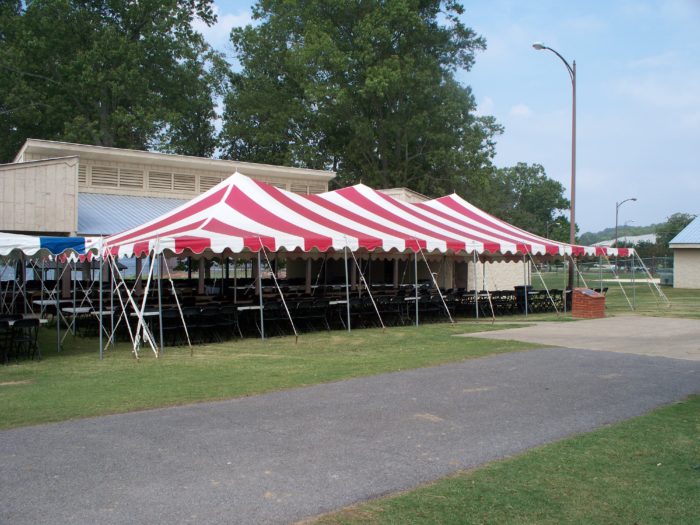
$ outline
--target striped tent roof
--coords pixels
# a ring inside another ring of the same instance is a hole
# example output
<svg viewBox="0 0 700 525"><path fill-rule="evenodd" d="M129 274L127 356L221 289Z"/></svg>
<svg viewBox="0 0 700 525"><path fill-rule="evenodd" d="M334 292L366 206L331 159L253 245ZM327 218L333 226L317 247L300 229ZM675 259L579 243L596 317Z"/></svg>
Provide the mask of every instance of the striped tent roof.
<svg viewBox="0 0 700 525"><path fill-rule="evenodd" d="M320 252L363 249L381 252L415 252L421 250L440 253L517 254L549 255L614 254L617 250L608 248L572 246L536 236L487 214L455 194L419 204L405 203L361 184L317 195L300 195L277 188L236 173L210 190L167 213L142 225L107 238L104 243L111 253L121 256L144 255L151 252L192 253L239 253L258 250ZM620 248L620 256L628 252Z"/></svg>

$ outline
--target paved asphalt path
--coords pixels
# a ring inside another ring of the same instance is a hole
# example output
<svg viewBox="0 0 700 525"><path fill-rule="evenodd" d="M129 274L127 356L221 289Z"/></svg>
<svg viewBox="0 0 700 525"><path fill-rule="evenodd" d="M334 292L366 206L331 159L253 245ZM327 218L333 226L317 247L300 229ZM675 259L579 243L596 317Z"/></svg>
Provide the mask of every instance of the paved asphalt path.
<svg viewBox="0 0 700 525"><path fill-rule="evenodd" d="M590 350L544 349L501 355L442 366L376 376L234 400L126 414L0 432L0 524L251 523L287 523L393 491L409 488L452 472L513 454L537 445L640 414L700 390L700 362Z"/></svg>
<svg viewBox="0 0 700 525"><path fill-rule="evenodd" d="M538 322L517 328L468 334L463 337L475 337L487 339L503 339L545 344L551 346L573 346L584 349L599 350L700 361L700 319L669 318L627 315L599 319L581 320L574 322Z"/></svg>

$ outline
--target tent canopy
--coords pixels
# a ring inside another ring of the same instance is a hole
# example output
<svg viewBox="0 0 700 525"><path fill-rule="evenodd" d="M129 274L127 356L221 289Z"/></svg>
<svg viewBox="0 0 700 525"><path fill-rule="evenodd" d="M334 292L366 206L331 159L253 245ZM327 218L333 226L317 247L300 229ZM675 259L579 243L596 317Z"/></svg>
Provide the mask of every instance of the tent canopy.
<svg viewBox="0 0 700 525"><path fill-rule="evenodd" d="M540 256L587 255L628 255L627 249L574 246L546 239L517 228L482 211L455 194L417 204L405 203L361 184L317 195L301 195L286 191L236 173L196 198L142 225L105 239L105 248L115 256L140 256L167 251L175 254L230 253L256 252L262 248L272 251L322 252L365 249L374 252L412 253L422 250L432 253L487 254L504 256L529 253Z"/></svg>
<svg viewBox="0 0 700 525"><path fill-rule="evenodd" d="M92 238L80 237L67 237L35 236L6 233L0 233L0 256L7 256L22 255L31 257L40 256L53 256L64 255L69 256L82 255L86 255L94 245L96 241Z"/></svg>

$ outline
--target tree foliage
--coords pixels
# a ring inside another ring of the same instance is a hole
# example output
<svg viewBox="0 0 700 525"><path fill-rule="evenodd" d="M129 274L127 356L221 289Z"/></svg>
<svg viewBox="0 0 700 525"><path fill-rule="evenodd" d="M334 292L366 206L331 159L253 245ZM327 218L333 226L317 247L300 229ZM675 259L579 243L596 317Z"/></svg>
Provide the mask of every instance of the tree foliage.
<svg viewBox="0 0 700 525"><path fill-rule="evenodd" d="M564 188L560 183L547 177L543 165L519 163L515 166L497 169L490 183L490 190L484 207L498 217L528 231L556 240L569 242L569 220L563 213L569 209L569 200L564 197Z"/></svg>
<svg viewBox="0 0 700 525"><path fill-rule="evenodd" d="M221 60L192 28L191 23L196 16L211 25L215 20L210 0L37 0L32 2L5 0L0 5L0 158L8 161L28 137L62 140L99 145L142 149L157 147L181 153L209 156L214 151L212 119L214 115L213 92L221 75Z"/></svg>
<svg viewBox="0 0 700 525"><path fill-rule="evenodd" d="M337 185L361 182L378 187L406 186L430 196L454 191L482 194L491 172L494 136L501 130L492 117L475 116L475 101L470 89L459 84L454 77L455 70L470 70L476 52L485 48L485 41L459 20L464 8L454 0L334 0L295 2L280 0L260 0L253 9L257 25L232 30L232 41L243 70L231 77L231 90L227 97L223 132L225 155L235 159L318 168L331 168L338 172Z"/></svg>
<svg viewBox="0 0 700 525"><path fill-rule="evenodd" d="M675 213L667 218L666 222L659 225L656 231L657 237L656 241L659 246L663 247L667 250L667 254L671 256L671 251L668 246L671 240L681 232L695 217L695 215L686 213Z"/></svg>

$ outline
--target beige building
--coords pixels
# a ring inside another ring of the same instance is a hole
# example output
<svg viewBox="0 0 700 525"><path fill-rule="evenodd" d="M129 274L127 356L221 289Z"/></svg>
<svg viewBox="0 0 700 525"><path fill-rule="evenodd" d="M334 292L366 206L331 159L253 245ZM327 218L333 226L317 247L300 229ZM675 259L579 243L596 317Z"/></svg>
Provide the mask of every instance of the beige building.
<svg viewBox="0 0 700 525"><path fill-rule="evenodd" d="M674 267L673 284L674 288L681 288L700 289L700 217L696 217L693 221L672 240L669 244L674 254Z"/></svg>
<svg viewBox="0 0 700 525"><path fill-rule="evenodd" d="M257 180L294 192L308 194L328 191L328 184L335 176L335 172L231 161L32 139L28 139L11 164L0 165L0 232L52 235L109 235L137 226L171 210L214 186L237 171ZM473 262L440 256L429 256L431 271L441 287L474 288L474 275L478 289L509 289L524 282L523 263L496 263L478 264L475 273ZM384 261L373 264L371 281L396 280L414 282L412 262ZM406 188L380 190L388 195L406 202L422 202L429 198ZM289 265L291 275L308 277L318 273L322 261L317 260L308 265L304 262ZM427 266L421 260L417 278L426 281L431 280Z"/></svg>
<svg viewBox="0 0 700 525"><path fill-rule="evenodd" d="M116 233L140 224L174 208L207 190L237 171L257 180L297 193L321 193L328 190L328 184L335 176L335 172L304 169L113 148L28 139L11 164L0 165L0 231L33 234L76 235L104 235Z"/></svg>

